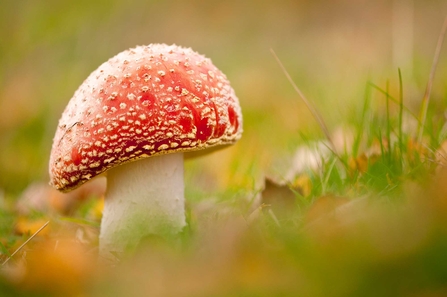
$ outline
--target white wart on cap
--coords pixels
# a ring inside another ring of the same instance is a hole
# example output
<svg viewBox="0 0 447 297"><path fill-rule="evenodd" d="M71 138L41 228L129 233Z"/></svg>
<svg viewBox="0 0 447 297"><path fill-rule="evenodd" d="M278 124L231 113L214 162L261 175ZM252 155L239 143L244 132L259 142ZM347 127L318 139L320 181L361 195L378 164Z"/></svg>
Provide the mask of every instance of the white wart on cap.
<svg viewBox="0 0 447 297"><path fill-rule="evenodd" d="M122 52L103 64L88 77L75 93L66 108L61 118L54 138L50 160L50 183L59 190L66 192L79 186L95 176L113 167L139 159L162 154L200 150L214 146L235 143L242 135L242 116L238 100L225 75L212 64L210 60L190 49L172 45L154 44L147 46L141 46Z"/></svg>

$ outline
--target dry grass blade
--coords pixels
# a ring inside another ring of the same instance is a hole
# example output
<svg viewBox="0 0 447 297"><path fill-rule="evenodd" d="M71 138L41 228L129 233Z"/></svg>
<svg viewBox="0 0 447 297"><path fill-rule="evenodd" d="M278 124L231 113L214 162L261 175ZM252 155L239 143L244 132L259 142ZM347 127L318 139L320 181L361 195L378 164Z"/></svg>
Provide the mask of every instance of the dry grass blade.
<svg viewBox="0 0 447 297"><path fill-rule="evenodd" d="M438 39L431 69L424 96L422 100L422 104L420 114L420 124L418 134L418 142L421 141L425 124L429 101L431 91L433 83L434 77L440 54L444 38L447 31L447 17L446 15L441 32Z"/></svg>
<svg viewBox="0 0 447 297"><path fill-rule="evenodd" d="M30 241L39 233L48 225L50 221L48 221L43 225L29 238L18 248L2 263L2 267L3 266L18 252Z"/></svg>
<svg viewBox="0 0 447 297"><path fill-rule="evenodd" d="M272 48L270 50L276 61L285 75L288 80L306 105L309 110L317 122L328 140L331 147L332 152L340 159L337 151L330 134L324 121L322 117L318 111L308 99L304 95L295 83L286 69Z"/></svg>

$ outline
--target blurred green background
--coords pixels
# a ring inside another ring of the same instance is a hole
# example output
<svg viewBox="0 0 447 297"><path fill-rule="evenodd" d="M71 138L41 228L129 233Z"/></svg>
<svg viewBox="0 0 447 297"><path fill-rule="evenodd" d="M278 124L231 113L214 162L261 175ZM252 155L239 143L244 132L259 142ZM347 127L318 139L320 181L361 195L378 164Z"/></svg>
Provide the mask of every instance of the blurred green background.
<svg viewBox="0 0 447 297"><path fill-rule="evenodd" d="M152 43L173 43L192 48L210 58L228 76L240 100L244 115L244 134L242 140L233 148L188 163L186 173L187 183L210 190L221 189L229 186L250 187L264 174L271 172L282 175L281 165L287 162L303 135L312 138L322 137L322 133L284 76L270 52L273 48L304 93L315 103L332 130L339 125L353 120L362 106L366 84L370 81L383 86L388 78L392 89L397 89L397 68L401 67L404 84L405 103L412 111L417 111L427 81L436 43L447 8L447 1L386 0L370 1L366 0L308 1L277 0L273 1L198 1L88 0L71 1L49 0L0 0L0 189L8 197L15 197L32 181L48 181L47 167L52 139L60 115L74 92L87 76L102 63L117 53L134 46ZM446 49L442 51L432 94L433 102L447 101L447 86L447 64Z"/></svg>

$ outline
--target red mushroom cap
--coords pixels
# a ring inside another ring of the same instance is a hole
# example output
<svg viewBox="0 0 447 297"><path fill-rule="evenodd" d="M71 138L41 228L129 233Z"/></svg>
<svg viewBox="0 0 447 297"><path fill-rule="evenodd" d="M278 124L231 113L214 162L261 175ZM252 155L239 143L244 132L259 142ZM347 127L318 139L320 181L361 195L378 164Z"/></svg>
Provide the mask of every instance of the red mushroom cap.
<svg viewBox="0 0 447 297"><path fill-rule="evenodd" d="M50 160L50 185L64 192L74 189L95 176L115 166L142 158L176 152L188 152L225 144L232 144L242 136L242 115L238 100L225 75L213 65L210 60L190 49L173 45L154 44L147 46L140 46L120 53L103 64L88 77L78 89L68 104L61 118L54 138Z"/></svg>

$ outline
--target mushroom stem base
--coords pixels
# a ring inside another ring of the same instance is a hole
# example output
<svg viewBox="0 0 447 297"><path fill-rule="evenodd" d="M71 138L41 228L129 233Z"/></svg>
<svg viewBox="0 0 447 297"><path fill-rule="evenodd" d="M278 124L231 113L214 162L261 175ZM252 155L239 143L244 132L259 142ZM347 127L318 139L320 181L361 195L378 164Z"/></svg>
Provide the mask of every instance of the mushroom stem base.
<svg viewBox="0 0 447 297"><path fill-rule="evenodd" d="M116 167L108 171L108 182L99 239L100 256L107 258L119 255L126 251L135 249L143 238L154 236L168 237L181 231L185 224L183 166L183 153L176 153L143 159Z"/></svg>

